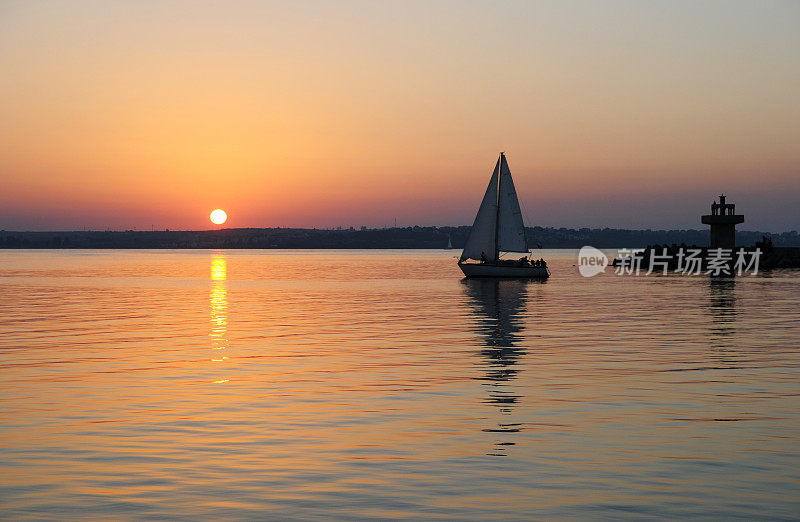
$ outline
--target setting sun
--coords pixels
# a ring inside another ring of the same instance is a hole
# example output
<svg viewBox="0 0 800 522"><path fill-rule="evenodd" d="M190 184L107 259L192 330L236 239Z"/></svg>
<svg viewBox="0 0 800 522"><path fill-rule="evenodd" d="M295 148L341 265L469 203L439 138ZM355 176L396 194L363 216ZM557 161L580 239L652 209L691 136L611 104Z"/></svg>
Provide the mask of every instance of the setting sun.
<svg viewBox="0 0 800 522"><path fill-rule="evenodd" d="M215 209L210 215L210 220L215 224L223 224L227 220L227 216L226 212L221 209Z"/></svg>

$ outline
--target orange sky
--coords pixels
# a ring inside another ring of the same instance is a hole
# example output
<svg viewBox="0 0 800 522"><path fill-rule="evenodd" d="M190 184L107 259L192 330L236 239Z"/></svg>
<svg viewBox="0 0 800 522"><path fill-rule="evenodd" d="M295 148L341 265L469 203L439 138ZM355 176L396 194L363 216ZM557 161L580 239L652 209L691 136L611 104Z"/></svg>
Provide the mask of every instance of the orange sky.
<svg viewBox="0 0 800 522"><path fill-rule="evenodd" d="M208 2L32 2L3 2L0 15L0 229L211 228L207 213L218 207L227 210L231 227L371 225L471 223L499 151L505 150L530 225L648 228L701 228L699 218L718 191L726 191L748 219L742 228L778 231L800 228L800 23L800 4L789 2L642 3L638 2L533 3L397 2L224 3Z"/></svg>

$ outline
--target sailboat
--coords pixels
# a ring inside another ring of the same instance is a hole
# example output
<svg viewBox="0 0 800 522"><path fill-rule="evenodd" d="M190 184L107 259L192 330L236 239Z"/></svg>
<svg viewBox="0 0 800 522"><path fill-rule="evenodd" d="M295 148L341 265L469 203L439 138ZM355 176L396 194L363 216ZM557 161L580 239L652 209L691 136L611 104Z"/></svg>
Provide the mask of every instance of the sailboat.
<svg viewBox="0 0 800 522"><path fill-rule="evenodd" d="M518 198L505 155L501 152L462 253L458 265L467 277L490 277L547 278L550 274L545 262L528 260L529 251ZM522 258L501 259L504 253L525 253Z"/></svg>

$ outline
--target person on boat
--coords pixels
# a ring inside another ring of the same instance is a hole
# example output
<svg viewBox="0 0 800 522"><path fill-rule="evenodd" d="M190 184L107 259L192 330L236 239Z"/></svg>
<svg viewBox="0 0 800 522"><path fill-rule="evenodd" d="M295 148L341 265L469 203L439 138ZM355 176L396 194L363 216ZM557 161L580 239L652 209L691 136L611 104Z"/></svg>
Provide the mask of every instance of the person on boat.
<svg viewBox="0 0 800 522"><path fill-rule="evenodd" d="M480 258L482 263L486 263L487 262L487 258L486 257L485 252L482 251L481 254Z"/></svg>

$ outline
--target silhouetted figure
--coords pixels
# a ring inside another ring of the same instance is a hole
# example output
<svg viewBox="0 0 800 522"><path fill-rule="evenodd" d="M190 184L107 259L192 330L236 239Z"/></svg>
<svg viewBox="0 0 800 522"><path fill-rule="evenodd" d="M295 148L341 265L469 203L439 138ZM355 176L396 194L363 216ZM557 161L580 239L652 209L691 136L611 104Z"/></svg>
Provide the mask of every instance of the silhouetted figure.
<svg viewBox="0 0 800 522"><path fill-rule="evenodd" d="M711 214L701 216L701 222L710 226L710 249L720 248L731 249L735 248L735 226L744 222L744 215L735 215L735 205L731 203L726 203L726 196L722 193L719 197L719 203L713 202L711 206Z"/></svg>
<svg viewBox="0 0 800 522"><path fill-rule="evenodd" d="M485 252L482 251L480 256L482 264L487 262L487 258L486 257Z"/></svg>
<svg viewBox="0 0 800 522"><path fill-rule="evenodd" d="M755 243L756 248L759 248L763 252L767 253L773 251L773 245L772 236L762 235L762 240Z"/></svg>

